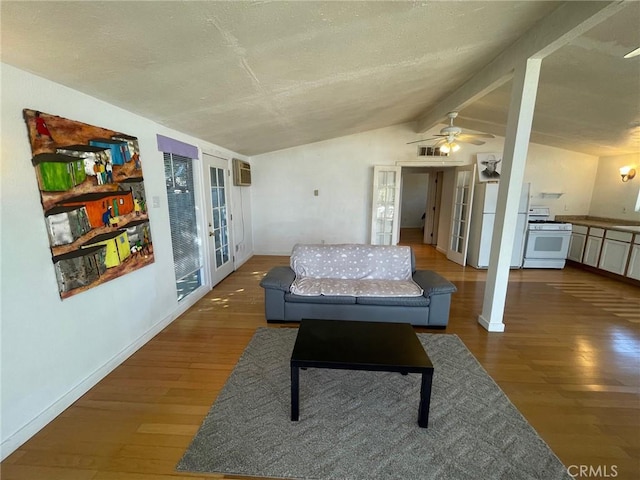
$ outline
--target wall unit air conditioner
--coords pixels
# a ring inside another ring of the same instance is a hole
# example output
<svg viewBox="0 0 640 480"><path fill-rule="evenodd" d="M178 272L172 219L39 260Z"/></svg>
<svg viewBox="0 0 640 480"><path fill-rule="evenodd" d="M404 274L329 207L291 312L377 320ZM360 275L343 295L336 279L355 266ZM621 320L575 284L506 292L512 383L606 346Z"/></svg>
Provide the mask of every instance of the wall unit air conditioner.
<svg viewBox="0 0 640 480"><path fill-rule="evenodd" d="M234 185L239 186L251 186L251 167L249 163L241 160L233 158L233 181Z"/></svg>

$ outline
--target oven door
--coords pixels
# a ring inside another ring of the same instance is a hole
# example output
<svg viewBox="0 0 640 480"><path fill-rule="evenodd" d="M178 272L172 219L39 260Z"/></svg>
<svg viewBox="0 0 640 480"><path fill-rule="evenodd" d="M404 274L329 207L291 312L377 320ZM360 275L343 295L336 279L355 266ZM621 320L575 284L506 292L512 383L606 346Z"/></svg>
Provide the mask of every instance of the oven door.
<svg viewBox="0 0 640 480"><path fill-rule="evenodd" d="M543 259L562 260L566 259L570 241L571 231L528 230L524 258L529 259Z"/></svg>

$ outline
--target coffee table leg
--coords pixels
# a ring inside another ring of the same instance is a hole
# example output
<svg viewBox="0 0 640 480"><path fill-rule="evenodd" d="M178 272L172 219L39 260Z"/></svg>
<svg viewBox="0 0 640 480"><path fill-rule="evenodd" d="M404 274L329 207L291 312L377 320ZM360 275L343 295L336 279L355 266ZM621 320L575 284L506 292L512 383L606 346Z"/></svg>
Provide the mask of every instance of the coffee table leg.
<svg viewBox="0 0 640 480"><path fill-rule="evenodd" d="M298 421L299 417L299 367L291 365L291 421Z"/></svg>
<svg viewBox="0 0 640 480"><path fill-rule="evenodd" d="M422 373L421 388L419 409L418 422L419 426L423 428L427 428L428 424L431 390L432 385L433 369L430 369Z"/></svg>

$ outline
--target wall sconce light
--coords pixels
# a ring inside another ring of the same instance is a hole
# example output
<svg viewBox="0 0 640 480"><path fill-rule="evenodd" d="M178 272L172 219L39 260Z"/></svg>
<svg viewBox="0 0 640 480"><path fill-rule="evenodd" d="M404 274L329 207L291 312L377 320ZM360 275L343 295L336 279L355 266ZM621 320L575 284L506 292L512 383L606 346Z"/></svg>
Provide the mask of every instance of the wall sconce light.
<svg viewBox="0 0 640 480"><path fill-rule="evenodd" d="M620 174L622 178L622 181L625 182L634 178L636 174L636 170L628 166L624 166L619 169Z"/></svg>

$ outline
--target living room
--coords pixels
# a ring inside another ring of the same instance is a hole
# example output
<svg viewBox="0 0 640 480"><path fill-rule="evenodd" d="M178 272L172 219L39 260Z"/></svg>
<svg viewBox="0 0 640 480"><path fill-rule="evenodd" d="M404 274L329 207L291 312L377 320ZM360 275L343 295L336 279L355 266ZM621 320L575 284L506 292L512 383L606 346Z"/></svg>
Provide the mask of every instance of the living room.
<svg viewBox="0 0 640 480"><path fill-rule="evenodd" d="M251 187L232 187L233 235L236 244L243 239L234 263L238 270L256 254L287 255L295 242L367 242L370 222L372 167L416 160L416 148L405 143L440 131L441 123L418 135L408 122L265 153L244 155L176 127L168 127L118 105L99 100L99 92L85 93L3 62L2 67L2 445L3 458L36 433L105 376L209 292L206 283L184 302L177 301L162 155L157 146L156 135L164 135L225 158L240 158L251 162L254 182ZM156 260L154 264L65 301L59 298L49 250L22 111L31 108L138 136L148 198L159 200L149 205ZM616 155L599 156L531 143L524 178L532 183L535 193L562 191L562 199L545 201L555 214L579 214L638 220L634 210L638 194L638 180L622 183L617 170L624 164L639 165L638 156ZM502 151L506 139L497 136L480 149L465 146L459 157L469 162L480 151Z"/></svg>

